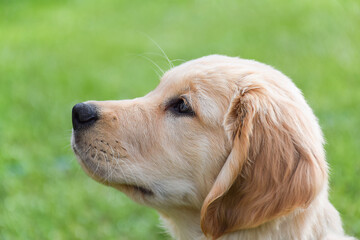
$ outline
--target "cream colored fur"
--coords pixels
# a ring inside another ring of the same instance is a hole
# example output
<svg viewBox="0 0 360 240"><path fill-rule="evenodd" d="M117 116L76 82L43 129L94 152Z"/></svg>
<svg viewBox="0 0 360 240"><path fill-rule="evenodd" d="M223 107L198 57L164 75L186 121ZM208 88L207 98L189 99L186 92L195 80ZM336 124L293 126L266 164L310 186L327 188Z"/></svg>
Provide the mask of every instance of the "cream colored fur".
<svg viewBox="0 0 360 240"><path fill-rule="evenodd" d="M158 87L144 97L131 100L116 101L88 102L97 106L100 116L95 125L86 130L73 133L72 145L82 167L94 179L122 191L135 201L158 210L166 228L175 239L187 240L194 239L295 239L353 239L344 235L339 215L328 199L328 169L323 148L323 137L316 118L297 87L284 75L271 67L254 61L217 55L213 55L187 62L168 71L163 77ZM179 99L185 99L195 114L176 113L174 104Z"/></svg>

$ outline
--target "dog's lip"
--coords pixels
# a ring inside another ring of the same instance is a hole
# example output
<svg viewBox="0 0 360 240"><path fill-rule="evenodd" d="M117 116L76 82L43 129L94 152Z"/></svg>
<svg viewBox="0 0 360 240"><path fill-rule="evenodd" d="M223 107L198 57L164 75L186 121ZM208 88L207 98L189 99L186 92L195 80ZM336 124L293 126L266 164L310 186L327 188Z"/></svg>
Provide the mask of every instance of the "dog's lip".
<svg viewBox="0 0 360 240"><path fill-rule="evenodd" d="M133 191L141 193L144 196L153 196L154 194L154 192L150 189L147 187L142 186L134 184L127 183L123 183L119 184L120 183L114 184L115 183L110 183L110 185L116 188L121 191L127 190L129 191Z"/></svg>
<svg viewBox="0 0 360 240"><path fill-rule="evenodd" d="M130 189L134 190L143 194L143 195L150 196L154 195L154 192L148 188L147 187L131 184L121 184L125 187L129 189Z"/></svg>
<svg viewBox="0 0 360 240"><path fill-rule="evenodd" d="M142 186L130 185L128 185L137 191L140 191L142 194L147 195L149 196L154 195L153 191L149 189Z"/></svg>

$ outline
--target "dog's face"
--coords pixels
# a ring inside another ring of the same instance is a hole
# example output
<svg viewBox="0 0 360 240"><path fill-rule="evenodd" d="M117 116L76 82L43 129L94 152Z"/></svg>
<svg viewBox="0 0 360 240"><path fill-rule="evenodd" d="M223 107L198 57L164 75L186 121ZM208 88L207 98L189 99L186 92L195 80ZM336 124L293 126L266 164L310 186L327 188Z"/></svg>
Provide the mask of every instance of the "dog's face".
<svg viewBox="0 0 360 240"><path fill-rule="evenodd" d="M166 73L156 89L143 97L132 100L99 102L93 101L78 105L74 109L74 129L72 143L73 148L84 170L92 177L98 181L112 186L124 192L136 201L153 206L187 205L200 208L231 148L222 123L231 97L232 87L226 80L225 76L213 71L215 66L208 65L217 63L204 59L203 61L184 64ZM90 114L85 121L81 119L81 114Z"/></svg>
<svg viewBox="0 0 360 240"><path fill-rule="evenodd" d="M136 201L160 210L182 207L191 208L200 211L202 228L205 233L214 237L218 237L225 233L238 229L255 227L265 222L288 213L296 208L307 206L317 194L326 180L326 167L322 146L322 136L316 120L299 91L291 81L279 72L265 65L256 62L221 56L210 56L187 62L174 68L165 74L157 88L144 97L131 100L98 102L92 101L75 105L73 109L73 127L72 146L84 170L95 180L118 189Z"/></svg>

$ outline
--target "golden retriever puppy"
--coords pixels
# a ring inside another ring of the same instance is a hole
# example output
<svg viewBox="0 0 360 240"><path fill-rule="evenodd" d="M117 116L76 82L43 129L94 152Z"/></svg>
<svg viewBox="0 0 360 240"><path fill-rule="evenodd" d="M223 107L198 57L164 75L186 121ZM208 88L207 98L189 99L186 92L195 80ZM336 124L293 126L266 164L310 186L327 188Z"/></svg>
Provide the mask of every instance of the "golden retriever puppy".
<svg viewBox="0 0 360 240"><path fill-rule="evenodd" d="M153 208L159 212L166 227L174 238L183 240L202 239L282 239L287 240L304 239L352 239L344 235L339 215L328 199L328 170L323 147L323 136L316 118L297 87L282 73L266 65L254 61L216 55L212 55L187 62L168 71L162 78L157 88L143 97L131 100L113 101L91 101L75 105L72 114L73 128L72 147L86 173L95 180L122 191L135 201Z"/></svg>

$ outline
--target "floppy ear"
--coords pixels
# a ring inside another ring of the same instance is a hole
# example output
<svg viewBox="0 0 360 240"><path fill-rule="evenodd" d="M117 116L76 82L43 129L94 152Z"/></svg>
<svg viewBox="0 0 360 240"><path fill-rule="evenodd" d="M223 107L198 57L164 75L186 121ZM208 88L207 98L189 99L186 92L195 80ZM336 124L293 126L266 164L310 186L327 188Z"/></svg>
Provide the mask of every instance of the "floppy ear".
<svg viewBox="0 0 360 240"><path fill-rule="evenodd" d="M321 189L327 177L327 167L324 158L321 132L315 118L305 102L304 104L308 111L302 112L301 107L284 100L269 97L271 93L259 87L249 87L234 95L224 121L224 126L232 144L232 149L216 180L203 204L201 212L201 226L204 233L216 239L226 233L238 230L256 227L270 220L287 214L299 207L306 208L316 196Z"/></svg>

